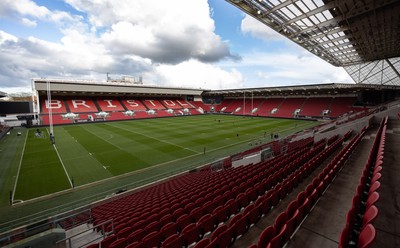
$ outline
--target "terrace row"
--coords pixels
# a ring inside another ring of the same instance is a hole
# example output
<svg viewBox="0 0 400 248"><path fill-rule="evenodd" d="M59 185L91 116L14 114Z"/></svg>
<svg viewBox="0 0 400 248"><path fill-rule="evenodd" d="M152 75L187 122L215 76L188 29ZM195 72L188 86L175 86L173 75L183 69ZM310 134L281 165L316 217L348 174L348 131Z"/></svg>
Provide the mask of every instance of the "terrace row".
<svg viewBox="0 0 400 248"><path fill-rule="evenodd" d="M233 99L227 99L218 105L213 105L205 104L200 101L185 101L181 99L157 99L153 100L149 99L99 99L84 98L74 99L52 99L51 101L45 100L41 100L41 118L42 124L49 125L49 118L48 114L50 108L53 115L52 120L54 124L66 124L75 122L107 120L123 120L184 115L194 115L212 111L242 115L251 115L271 117L293 118L296 117L312 117L316 118L327 117L337 117L348 113L365 111L367 109L353 106L357 98L347 97L334 98L328 97L319 97L317 98L276 98L247 100Z"/></svg>
<svg viewBox="0 0 400 248"><path fill-rule="evenodd" d="M285 98L249 99L245 100L241 99L225 99L221 104L214 106L216 112L230 113L242 115L251 115L289 118L298 117L331 117L335 118L347 113L362 111L367 108L361 107L356 107L353 105L357 102L357 97L317 97L313 98ZM210 108L205 110L210 111Z"/></svg>
<svg viewBox="0 0 400 248"><path fill-rule="evenodd" d="M342 138L335 136L328 141L322 140L311 147L312 143L304 142L284 155L277 156L271 160L247 166L243 166L217 171L208 170L189 174L131 195L97 207L92 210L95 225L113 219L113 224L106 225L101 231L108 234L113 233L100 243L101 247L179 247L191 245L195 243L195 247L228 247L239 237L272 209L306 177L335 151L339 148L345 139L349 138L350 132ZM98 243L89 247L99 247Z"/></svg>

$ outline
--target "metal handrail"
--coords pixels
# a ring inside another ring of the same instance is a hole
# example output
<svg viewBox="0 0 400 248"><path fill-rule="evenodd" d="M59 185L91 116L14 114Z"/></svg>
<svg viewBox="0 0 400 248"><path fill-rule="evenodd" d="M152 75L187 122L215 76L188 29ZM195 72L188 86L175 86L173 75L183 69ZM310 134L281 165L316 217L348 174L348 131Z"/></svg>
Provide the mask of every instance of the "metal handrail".
<svg viewBox="0 0 400 248"><path fill-rule="evenodd" d="M113 219L111 219L97 225L93 227L75 234L70 237L66 238L63 239L56 242L56 247L59 247L60 244L68 243L68 247L71 248L72 248L72 244L71 240L75 237L80 235L86 232L94 230L99 228L100 226L101 228L102 232L102 237L103 239L107 236L114 233L114 223ZM105 229L105 225L109 224L110 222L112 228L110 232L106 232ZM80 246L81 247L86 246L99 239L101 238L96 238Z"/></svg>

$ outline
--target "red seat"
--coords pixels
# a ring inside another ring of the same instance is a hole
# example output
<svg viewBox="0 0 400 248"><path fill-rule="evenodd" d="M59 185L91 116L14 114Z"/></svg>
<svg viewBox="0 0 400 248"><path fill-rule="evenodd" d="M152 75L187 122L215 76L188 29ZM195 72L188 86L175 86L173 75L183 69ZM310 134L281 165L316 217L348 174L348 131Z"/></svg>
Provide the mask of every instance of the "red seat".
<svg viewBox="0 0 400 248"><path fill-rule="evenodd" d="M178 228L176 223L175 222L171 222L169 223L168 223L161 228L161 232L165 238L166 238L173 235L178 233Z"/></svg>
<svg viewBox="0 0 400 248"><path fill-rule="evenodd" d="M159 247L163 238L162 233L157 231L155 231L147 235L143 238L143 243L146 248L148 248Z"/></svg>
<svg viewBox="0 0 400 248"><path fill-rule="evenodd" d="M247 215L248 217L249 225L253 225L255 224L260 220L261 216L260 208L259 206L255 206L253 209L251 209Z"/></svg>
<svg viewBox="0 0 400 248"><path fill-rule="evenodd" d="M243 215L240 213L236 214L232 219L230 219L228 226L229 224L229 227L233 226L240 218L242 218Z"/></svg>
<svg viewBox="0 0 400 248"><path fill-rule="evenodd" d="M349 230L347 226L342 230L342 231L340 235L339 245L338 248L347 248L350 240L349 234Z"/></svg>
<svg viewBox="0 0 400 248"><path fill-rule="evenodd" d="M211 241L215 240L221 233L225 232L228 228L228 226L224 224L221 225L211 233L211 238L210 236Z"/></svg>
<svg viewBox="0 0 400 248"><path fill-rule="evenodd" d="M166 214L160 219L160 223L161 227L165 226L166 224L174 221L173 216L170 214Z"/></svg>
<svg viewBox="0 0 400 248"><path fill-rule="evenodd" d="M207 234L207 233L212 231L215 229L216 225L216 221L214 216L210 214L206 214L198 221L198 225L202 234L203 235Z"/></svg>
<svg viewBox="0 0 400 248"><path fill-rule="evenodd" d="M290 202L286 210L287 217L290 218L293 216L298 207L298 204L296 200L292 200L294 201Z"/></svg>
<svg viewBox="0 0 400 248"><path fill-rule="evenodd" d="M137 242L141 242L143 239L145 235L145 233L143 229L140 229L135 231L130 234L129 234L128 238L128 242L129 244Z"/></svg>
<svg viewBox="0 0 400 248"><path fill-rule="evenodd" d="M100 242L100 246L103 248L108 248L111 244L112 243L116 240L117 240L117 236L113 234L109 236L104 239Z"/></svg>
<svg viewBox="0 0 400 248"><path fill-rule="evenodd" d="M177 219L176 223L177 223L178 230L181 231L188 225L191 223L192 223L192 219L190 215L186 214L185 214L181 216Z"/></svg>
<svg viewBox="0 0 400 248"><path fill-rule="evenodd" d="M257 247L260 248L267 248L268 245L270 241L271 241L275 234L275 231L273 226L268 226L268 227L264 229L258 239L258 243Z"/></svg>
<svg viewBox="0 0 400 248"><path fill-rule="evenodd" d="M152 222L146 226L145 231L146 233L150 233L155 231L159 231L160 229L160 223L157 221L153 221L155 222Z"/></svg>
<svg viewBox="0 0 400 248"><path fill-rule="evenodd" d="M376 231L372 224L367 224L362 230L359 236L359 237L357 245L358 248L369 248L376 238Z"/></svg>
<svg viewBox="0 0 400 248"><path fill-rule="evenodd" d="M130 227L125 227L125 228L119 231L117 235L119 239L122 238L126 238L131 234L133 229Z"/></svg>
<svg viewBox="0 0 400 248"><path fill-rule="evenodd" d="M263 215L264 215L268 214L271 208L271 195L268 195L268 192L263 199L260 206L260 210L262 214Z"/></svg>
<svg viewBox="0 0 400 248"><path fill-rule="evenodd" d="M372 223L374 221L378 214L378 210L376 206L374 205L373 205L369 207L365 213L362 222L362 228L363 228L368 224Z"/></svg>
<svg viewBox="0 0 400 248"><path fill-rule="evenodd" d="M141 242L135 242L131 244L130 244L124 248L145 248L144 244Z"/></svg>
<svg viewBox="0 0 400 248"><path fill-rule="evenodd" d="M189 204L188 202L186 206L185 204L184 210L185 209L187 213L189 213L194 209L197 207L195 203L191 202Z"/></svg>
<svg viewBox="0 0 400 248"><path fill-rule="evenodd" d="M109 248L123 248L125 247L127 243L127 239L126 238L122 238L120 239L119 239L110 244Z"/></svg>
<svg viewBox="0 0 400 248"><path fill-rule="evenodd" d="M198 222L205 213L203 208L199 207L197 207L193 209L190 213L191 216L194 222Z"/></svg>
<svg viewBox="0 0 400 248"><path fill-rule="evenodd" d="M248 220L247 216L242 216L233 224L233 228L235 236L235 237L242 236L247 232L250 226L248 222Z"/></svg>
<svg viewBox="0 0 400 248"><path fill-rule="evenodd" d="M369 195L365 206L365 209L367 209L371 206L375 204L379 199L380 197L379 193L375 192L373 192L373 193Z"/></svg>
<svg viewBox="0 0 400 248"><path fill-rule="evenodd" d="M373 183L370 187L368 194L370 194L376 191L378 191L379 187L380 189L381 183L378 181L377 181Z"/></svg>
<svg viewBox="0 0 400 248"><path fill-rule="evenodd" d="M181 235L183 239L183 241L186 247L190 245L195 242L199 241L201 238L202 237L200 229L195 223L192 223L187 226L182 230Z"/></svg>
<svg viewBox="0 0 400 248"><path fill-rule="evenodd" d="M299 211L300 210L296 209L292 217L289 218L286 223L287 227L286 236L286 238L284 239L289 240L291 236L297 227L300 223L302 221L299 221Z"/></svg>
<svg viewBox="0 0 400 248"><path fill-rule="evenodd" d="M281 188L279 184L275 189L274 187L274 191L271 196L271 206L275 207L279 202L280 200L280 194Z"/></svg>
<svg viewBox="0 0 400 248"><path fill-rule="evenodd" d="M208 244L209 246L210 240L207 238L201 240L192 248L203 248L207 247Z"/></svg>
<svg viewBox="0 0 400 248"><path fill-rule="evenodd" d="M217 223L222 223L229 219L230 216L229 211L229 207L227 206L219 206L214 210L213 214L217 221Z"/></svg>
<svg viewBox="0 0 400 248"><path fill-rule="evenodd" d="M273 237L270 243L270 248L282 248L286 241L285 239L286 235L286 231L287 227L286 224L284 224L279 232L279 233L276 234L274 238Z"/></svg>
<svg viewBox="0 0 400 248"><path fill-rule="evenodd" d="M239 209L239 204L234 200L236 199L232 199L228 200L225 204L226 207L227 205L230 215L234 215L234 214L238 213Z"/></svg>
<svg viewBox="0 0 400 248"><path fill-rule="evenodd" d="M182 237L177 234L173 234L175 235L170 236L162 242L162 247L165 248L172 248L183 247L184 244L183 241Z"/></svg>
<svg viewBox="0 0 400 248"><path fill-rule="evenodd" d="M240 208L244 208L248 205L250 201L249 197L245 194L244 193L240 193L236 198L237 199L235 199L238 204Z"/></svg>
<svg viewBox="0 0 400 248"><path fill-rule="evenodd" d="M287 220L287 216L286 212L283 212L277 216L274 223L274 228L276 232L276 233L280 232L280 231L284 225L285 225Z"/></svg>
<svg viewBox="0 0 400 248"><path fill-rule="evenodd" d="M235 236L232 228L227 228L226 230L221 233L212 241L213 247L227 248L229 247L233 244Z"/></svg>

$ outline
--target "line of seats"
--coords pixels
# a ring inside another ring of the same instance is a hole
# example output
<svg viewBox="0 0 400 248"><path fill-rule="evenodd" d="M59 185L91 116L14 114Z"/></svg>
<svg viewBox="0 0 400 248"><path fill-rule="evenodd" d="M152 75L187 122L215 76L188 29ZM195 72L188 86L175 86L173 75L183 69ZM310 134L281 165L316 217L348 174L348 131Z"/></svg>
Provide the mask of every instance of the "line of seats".
<svg viewBox="0 0 400 248"><path fill-rule="evenodd" d="M300 225L303 220L309 213L330 184L334 180L336 175L341 169L349 157L361 140L366 131L366 128L359 134L355 135L352 139L326 166L321 173L317 176L306 186L304 191L301 192L297 195L296 199L289 203L285 211L281 212L276 218L273 225L268 226L263 230L258 239L258 243L250 246L252 248L282 248L289 239L294 235L295 231ZM344 137L331 144L340 144L349 138L352 132L347 132ZM313 165L309 164L308 166L303 168L303 171L307 170L307 167Z"/></svg>
<svg viewBox="0 0 400 248"><path fill-rule="evenodd" d="M324 151L325 143L319 141L319 145L311 150L307 146L287 155L277 157L267 162L249 166L233 168L220 172L207 174L214 180L204 180L204 183L197 182L186 187L182 187L165 197L158 194L157 198L169 202L169 208L159 209L154 214L148 209L133 201L137 207L134 212L136 217L132 217L132 209L127 213L128 209L121 206L125 214L114 218L115 233L102 241L102 247L123 247L127 244L131 247L149 247L162 245L168 247L169 242L183 242L186 246L197 241L207 232L213 231L210 239L206 238L195 245L203 244L208 241L212 243L222 242L219 233L224 227L215 228L221 223L225 222L234 214L243 209L246 217L242 222L247 223L248 219L247 212L252 212L250 208L255 207L257 199L273 186L275 190L270 192L272 206L293 189L293 185L298 177L296 173L301 166L307 161L315 161L311 158L322 158L318 154ZM169 198L173 196L179 197L178 202L174 203ZM158 209L155 201L150 209ZM193 240L192 232L200 234ZM261 208L256 208L255 212L259 215ZM94 208L93 217L99 212ZM285 182L275 186L286 178ZM166 231L172 229L174 234ZM109 215L103 221L113 216ZM250 202L254 203L249 208ZM334 143L331 147L338 145ZM147 217L146 221L142 217ZM151 221L157 219L161 221ZM131 226L132 222L136 225Z"/></svg>
<svg viewBox="0 0 400 248"><path fill-rule="evenodd" d="M374 241L376 237L376 231L373 225L373 221L378 217L378 208L374 205L380 198L378 191L380 187L380 181L382 168L386 133L387 123L387 116L382 121L376 135L361 177L355 194L352 201L352 205L346 216L346 226L342 231L340 236L339 247L344 248L352 247L365 248L369 247Z"/></svg>
<svg viewBox="0 0 400 248"><path fill-rule="evenodd" d="M234 197L244 201L248 196L244 194L246 189L250 189L255 182L265 178L263 186L272 183L271 180L276 180L283 175L283 172L276 171L275 175L267 180L266 175L273 172L284 165L305 153L310 147L305 147L295 152L293 152L288 155L277 157L267 162L244 167L239 167L217 172L206 172L189 174L182 178L187 181L182 183L182 179L178 179L162 184L163 187L153 187L149 189L98 207L93 209L92 214L95 220L94 225L110 219L114 219L115 232L116 234L127 225L133 230L144 229L152 219L158 219L164 227L167 220L173 220L177 224L185 220L177 220L184 214L189 214L194 206L204 206L210 214L216 208ZM180 185L172 188L166 185L178 184ZM249 179L258 176L253 180ZM108 239L101 242L108 242ZM135 222L134 226L130 225ZM183 225L179 228L183 229ZM238 195L244 193L239 197Z"/></svg>
<svg viewBox="0 0 400 248"><path fill-rule="evenodd" d="M123 111L127 110L140 111L144 111L152 109L156 110L165 109L180 109L189 108L187 109L195 108L189 103L181 99L128 99L106 98L102 99L96 98L81 97L83 98L72 99L54 98L49 103L47 99L41 99L41 113L48 113L50 107L53 113L65 113L69 112L76 113L82 113L104 111Z"/></svg>
<svg viewBox="0 0 400 248"><path fill-rule="evenodd" d="M296 114L299 116L323 117L323 110L330 110L326 115L327 116L336 118L346 113L362 111L366 109L353 107L357 99L354 97L335 97L299 98L274 98L260 99L258 98L253 100L253 109L249 109L250 105L246 102L246 114L250 114L254 108L258 108L254 115L265 116L292 118L295 116L295 112L298 108L301 111ZM226 99L220 104L215 106L215 111L220 112L238 114L244 114L243 109L243 99ZM238 112L234 111L241 108Z"/></svg>
<svg viewBox="0 0 400 248"><path fill-rule="evenodd" d="M325 150L325 142L319 142L320 144L317 149L320 153L315 154L308 159L306 164L304 160L301 165L295 166L297 162L290 163L286 166L284 168L289 171L295 170L290 174L290 173L269 190L263 195L261 195L253 201L240 213L232 217L229 222L218 227L215 231L211 233L210 237L202 240L193 247L198 248L230 247L236 240L242 236L264 216L274 209L279 203L283 199L293 191L312 171L314 169L318 166L336 149L340 146L340 141L338 144L334 144Z"/></svg>

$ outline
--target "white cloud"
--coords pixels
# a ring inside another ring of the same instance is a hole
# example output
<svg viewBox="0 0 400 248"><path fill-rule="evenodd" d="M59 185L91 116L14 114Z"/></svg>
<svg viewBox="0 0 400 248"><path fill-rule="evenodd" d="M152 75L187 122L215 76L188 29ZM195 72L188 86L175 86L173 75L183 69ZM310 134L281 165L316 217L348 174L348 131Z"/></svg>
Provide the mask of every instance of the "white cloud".
<svg viewBox="0 0 400 248"><path fill-rule="evenodd" d="M13 35L12 35L1 30L0 31L0 45L8 41L9 42L17 42L18 40L18 38Z"/></svg>
<svg viewBox="0 0 400 248"><path fill-rule="evenodd" d="M191 87L205 87L203 82L209 82L208 87L222 87L222 81L231 84L236 84L242 80L239 72L232 70L226 71L207 63L219 61L228 58L237 58L230 53L228 42L222 40L214 31L214 21L210 16L210 10L206 0L195 0L191 1L181 0L159 1L137 0L133 1L113 0L80 1L66 0L72 7L85 13L81 16L76 16L66 12L57 10L50 10L44 6L40 6L30 0L5 0L0 3L0 15L5 15L16 18L28 25L35 26L37 20L51 22L57 24L63 36L58 42L49 42L38 37L18 38L4 32L0 32L0 48L3 52L0 56L0 83L1 87L17 87L25 85L30 88L29 79L35 77L58 77L104 79L107 72L117 75L144 75L154 82L169 85L178 85L184 81L189 83ZM178 68L194 71L189 68L195 68L203 74L215 75L216 79L201 76L195 83L191 82L188 74L183 73L180 78L167 71L177 71L171 64L176 64ZM172 82L176 78L180 83Z"/></svg>
<svg viewBox="0 0 400 248"><path fill-rule="evenodd" d="M91 25L97 28L105 27L107 31L101 35L102 42L114 53L137 55L157 63L167 63L176 64L194 58L206 62L214 62L226 58L237 59L230 52L228 43L215 34L214 22L210 15L210 10L206 0L177 0L161 1L137 0L133 1L117 0L99 0L95 2L75 0L66 0L70 5L79 10L87 13Z"/></svg>
<svg viewBox="0 0 400 248"><path fill-rule="evenodd" d="M219 67L193 60L189 60L174 66L172 65L162 65L156 66L154 70L159 82L166 85L181 87L193 87L207 89L215 89L238 88L243 87L243 75L238 71L234 69L228 70L224 70Z"/></svg>
<svg viewBox="0 0 400 248"><path fill-rule="evenodd" d="M0 4L0 16L17 18L18 22L32 27L41 25L41 20L57 24L63 37L59 41L50 42L38 37L21 38L0 30L0 90L30 88L30 79L35 77L76 78L105 79L105 75L108 71L115 77L123 75L144 76L144 81L167 86L178 86L213 89L220 89L245 87L331 82L348 82L349 78L343 69L333 67L315 57L302 52L267 53L259 52L243 54L243 60L239 64L230 50L229 43L216 34L214 21L210 16L210 9L206 0L172 0L168 1L142 0L129 1L123 0L64 0L74 8L82 12L82 17L57 10L52 11L29 0L2 0ZM280 39L281 36L250 17L246 16L242 22L242 31L255 37L267 39Z"/></svg>
<svg viewBox="0 0 400 248"><path fill-rule="evenodd" d="M236 68L240 67L240 71L248 71L246 79L248 83L258 87L267 86L276 86L310 84L331 83L352 83L353 81L345 71L343 68L333 66L314 55L302 50L292 50L289 52L281 52L277 53L271 52L253 52L245 54L242 54L243 58L240 64L226 63L222 63L222 68Z"/></svg>
<svg viewBox="0 0 400 248"><path fill-rule="evenodd" d="M0 3L0 17L3 16L11 17L16 18L14 17L20 18L20 20L24 25L34 27L36 23L34 19L52 22L61 25L65 25L65 23L70 23L78 22L82 19L78 16L73 16L66 12L62 11L51 11L44 6L37 5L34 1L28 0L2 0Z"/></svg>
<svg viewBox="0 0 400 248"><path fill-rule="evenodd" d="M257 20L251 16L246 14L241 23L241 30L244 34L248 34L256 38L268 41L271 40L285 40L285 38L280 34L266 25Z"/></svg>
<svg viewBox="0 0 400 248"><path fill-rule="evenodd" d="M37 22L29 19L27 18L22 18L21 21L24 26L31 27L35 27L37 26Z"/></svg>

